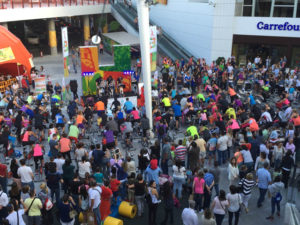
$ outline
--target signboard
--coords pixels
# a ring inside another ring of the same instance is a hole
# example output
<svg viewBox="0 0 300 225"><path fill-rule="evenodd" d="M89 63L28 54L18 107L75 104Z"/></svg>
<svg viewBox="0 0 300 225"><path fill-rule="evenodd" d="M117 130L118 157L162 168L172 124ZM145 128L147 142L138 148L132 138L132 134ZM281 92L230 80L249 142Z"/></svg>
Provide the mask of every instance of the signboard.
<svg viewBox="0 0 300 225"><path fill-rule="evenodd" d="M40 94L44 92L46 92L46 78L45 76L43 77L39 77L34 79L35 83L35 92L36 94Z"/></svg>
<svg viewBox="0 0 300 225"><path fill-rule="evenodd" d="M153 4L160 4L167 5L168 1L169 0L153 0Z"/></svg>
<svg viewBox="0 0 300 225"><path fill-rule="evenodd" d="M12 47L8 47L0 49L0 63L3 62L9 61L10 60L14 60L15 58L14 54L11 48Z"/></svg>
<svg viewBox="0 0 300 225"><path fill-rule="evenodd" d="M126 98L129 98L129 101L131 101L134 107L137 107L137 98L136 96L132 96L130 97L126 97L118 98L118 100L121 104L121 109L123 110L124 105L126 101ZM110 109L113 101L114 101L114 98L109 98L107 104L107 109Z"/></svg>
<svg viewBox="0 0 300 225"><path fill-rule="evenodd" d="M69 64L69 49L68 38L68 34L67 27L63 27L61 28L62 38L62 49L63 55L64 71L64 76L67 77L69 76L68 66Z"/></svg>
<svg viewBox="0 0 300 225"><path fill-rule="evenodd" d="M95 72L99 69L98 58L98 50L96 46L87 46L83 47L80 47L80 52L81 68L82 76L88 72L88 73Z"/></svg>
<svg viewBox="0 0 300 225"><path fill-rule="evenodd" d="M150 26L150 51L151 67L151 71L155 71L156 69L157 53L157 27L155 26Z"/></svg>

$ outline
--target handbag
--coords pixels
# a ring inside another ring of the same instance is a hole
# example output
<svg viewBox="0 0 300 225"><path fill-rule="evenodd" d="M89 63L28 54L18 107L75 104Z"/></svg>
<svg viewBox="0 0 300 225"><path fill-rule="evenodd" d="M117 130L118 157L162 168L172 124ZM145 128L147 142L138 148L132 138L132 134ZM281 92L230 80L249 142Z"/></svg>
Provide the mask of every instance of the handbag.
<svg viewBox="0 0 300 225"><path fill-rule="evenodd" d="M45 210L48 211L52 209L53 205L52 201L48 198L46 198L44 205Z"/></svg>
<svg viewBox="0 0 300 225"><path fill-rule="evenodd" d="M33 203L34 202L36 198L34 198L31 203L28 209L28 211L27 209L25 213L24 211L24 215L23 213L22 217L25 224L30 224L28 222L29 212Z"/></svg>
<svg viewBox="0 0 300 225"><path fill-rule="evenodd" d="M70 203L70 207L71 209L69 213L69 217L72 219L73 219L78 215L77 211L73 208L71 204Z"/></svg>

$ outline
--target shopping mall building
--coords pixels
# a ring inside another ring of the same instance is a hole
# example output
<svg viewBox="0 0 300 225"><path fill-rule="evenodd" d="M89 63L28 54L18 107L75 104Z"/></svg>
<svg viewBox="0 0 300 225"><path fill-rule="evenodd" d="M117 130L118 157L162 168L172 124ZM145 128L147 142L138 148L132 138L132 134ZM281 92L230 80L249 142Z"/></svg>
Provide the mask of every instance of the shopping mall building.
<svg viewBox="0 0 300 225"><path fill-rule="evenodd" d="M239 63L245 64L248 59L253 59L257 54L264 58L270 56L274 62L279 60L283 55L287 57L290 65L300 65L300 0L205 0L169 0L167 5L156 5L151 7L150 14L151 20L158 25L178 42L192 54L197 57L206 58L208 62L216 59L220 56L227 57L234 55Z"/></svg>

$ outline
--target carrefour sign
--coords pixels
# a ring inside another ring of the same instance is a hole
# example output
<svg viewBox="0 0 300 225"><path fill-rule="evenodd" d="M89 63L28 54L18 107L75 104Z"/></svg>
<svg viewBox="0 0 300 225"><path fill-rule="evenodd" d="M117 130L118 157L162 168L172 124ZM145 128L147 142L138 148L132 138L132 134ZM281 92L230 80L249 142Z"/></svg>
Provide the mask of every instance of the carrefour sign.
<svg viewBox="0 0 300 225"><path fill-rule="evenodd" d="M282 24L273 24L265 23L260 21L260 22L257 23L257 29L262 30L277 30L282 31L280 30L287 31L300 31L300 25L290 24L288 23L290 22L286 22Z"/></svg>

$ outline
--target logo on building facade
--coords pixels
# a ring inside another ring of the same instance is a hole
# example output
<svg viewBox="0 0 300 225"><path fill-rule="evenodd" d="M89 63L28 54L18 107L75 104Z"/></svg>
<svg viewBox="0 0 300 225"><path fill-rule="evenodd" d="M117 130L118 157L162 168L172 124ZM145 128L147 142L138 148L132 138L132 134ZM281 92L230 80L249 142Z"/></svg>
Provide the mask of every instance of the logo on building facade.
<svg viewBox="0 0 300 225"><path fill-rule="evenodd" d="M260 21L260 22L257 23L257 29L262 30L277 30L282 31L280 30L287 31L299 31L300 29L300 25L297 25L289 24L289 22L285 22L284 24L271 24L265 23Z"/></svg>

